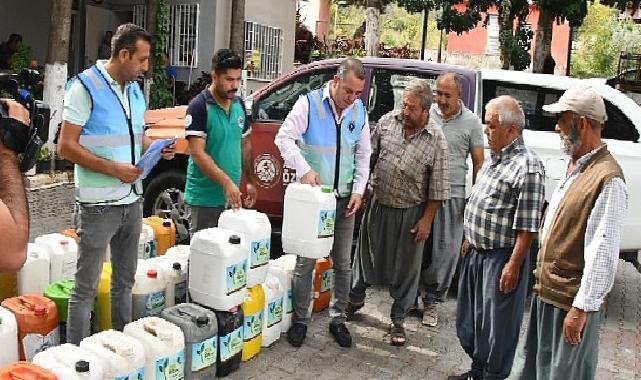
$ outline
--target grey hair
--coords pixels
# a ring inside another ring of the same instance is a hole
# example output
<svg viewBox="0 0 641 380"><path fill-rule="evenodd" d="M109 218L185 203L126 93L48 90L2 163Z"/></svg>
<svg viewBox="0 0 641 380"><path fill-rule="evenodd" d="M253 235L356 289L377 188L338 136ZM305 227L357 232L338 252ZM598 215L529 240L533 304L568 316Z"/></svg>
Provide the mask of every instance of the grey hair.
<svg viewBox="0 0 641 380"><path fill-rule="evenodd" d="M492 109L498 113L499 123L502 124L514 125L520 134L522 134L525 124L525 117L522 108L517 100L511 96L507 95L503 95L490 100L485 107L486 112Z"/></svg>
<svg viewBox="0 0 641 380"><path fill-rule="evenodd" d="M460 78L458 74L451 72L447 72L442 74L441 74L437 77L436 82L437 87L439 85L438 84L444 81L451 80L454 82L455 86L457 89L459 95L463 94L462 93L462 83Z"/></svg>
<svg viewBox="0 0 641 380"><path fill-rule="evenodd" d="M431 106L432 102L432 91L428 81L425 79L415 78L410 81L404 91L420 98L422 106L424 110L429 110Z"/></svg>
<svg viewBox="0 0 641 380"><path fill-rule="evenodd" d="M363 80L365 79L365 70L364 66L360 60L352 57L348 57L341 62L338 68L336 75L341 79L345 79L347 73L352 72L358 79Z"/></svg>

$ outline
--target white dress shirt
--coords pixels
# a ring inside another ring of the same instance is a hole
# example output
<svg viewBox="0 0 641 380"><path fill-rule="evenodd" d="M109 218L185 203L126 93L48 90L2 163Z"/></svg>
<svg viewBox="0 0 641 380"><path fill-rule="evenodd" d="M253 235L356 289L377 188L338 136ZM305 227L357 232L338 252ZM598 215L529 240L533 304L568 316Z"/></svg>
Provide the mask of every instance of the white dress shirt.
<svg viewBox="0 0 641 380"><path fill-rule="evenodd" d="M619 251L623 222L628 206L628 194L626 185L622 178L615 177L606 183L598 197L588 219L584 243L584 257L585 265L580 287L573 303L574 307L587 312L598 311L613 285L619 257ZM602 145L594 150L577 160L574 170L568 175L566 179L560 182L551 197L541 234L540 241L544 241L561 201L585 164L589 161L592 156L606 145Z"/></svg>
<svg viewBox="0 0 641 380"><path fill-rule="evenodd" d="M275 139L275 143L279 149L286 166L296 169L297 178L300 178L311 170L310 165L304 159L296 142L306 132L308 125L309 104L306 96L301 96L296 102L281 126ZM370 132L367 115L366 113L365 118L365 123L355 149L355 172L352 193L363 194L367 184L369 174L371 149ZM329 87L332 82L330 81L323 87L322 101L328 100L333 112L336 123L341 123L343 116L353 107L353 103L339 115L338 114L334 103L330 96Z"/></svg>

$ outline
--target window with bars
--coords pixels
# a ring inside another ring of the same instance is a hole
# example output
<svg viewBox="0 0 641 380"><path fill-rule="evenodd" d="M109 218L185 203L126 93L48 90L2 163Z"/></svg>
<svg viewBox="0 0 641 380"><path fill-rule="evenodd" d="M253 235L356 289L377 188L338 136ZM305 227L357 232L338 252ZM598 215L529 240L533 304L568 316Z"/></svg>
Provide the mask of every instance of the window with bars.
<svg viewBox="0 0 641 380"><path fill-rule="evenodd" d="M169 7L170 12L169 25L169 33L167 39L167 53L173 66L179 66L196 67L198 63L197 45L198 35L199 11L199 4L177 4ZM133 14L133 23L145 28L146 24L146 12L145 5L134 5Z"/></svg>
<svg viewBox="0 0 641 380"><path fill-rule="evenodd" d="M252 77L260 79L274 79L280 76L281 72L281 61L282 33L281 29L253 22L245 21L245 57L246 67L250 72Z"/></svg>

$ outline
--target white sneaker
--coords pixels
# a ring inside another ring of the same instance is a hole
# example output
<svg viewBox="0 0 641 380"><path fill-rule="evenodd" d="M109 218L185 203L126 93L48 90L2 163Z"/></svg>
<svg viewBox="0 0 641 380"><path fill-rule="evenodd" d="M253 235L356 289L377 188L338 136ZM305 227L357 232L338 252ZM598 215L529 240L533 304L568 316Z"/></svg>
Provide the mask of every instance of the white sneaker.
<svg viewBox="0 0 641 380"><path fill-rule="evenodd" d="M427 304L429 305L425 305L423 312L422 324L429 327L436 327L438 323L438 316L437 309L436 305L432 304Z"/></svg>

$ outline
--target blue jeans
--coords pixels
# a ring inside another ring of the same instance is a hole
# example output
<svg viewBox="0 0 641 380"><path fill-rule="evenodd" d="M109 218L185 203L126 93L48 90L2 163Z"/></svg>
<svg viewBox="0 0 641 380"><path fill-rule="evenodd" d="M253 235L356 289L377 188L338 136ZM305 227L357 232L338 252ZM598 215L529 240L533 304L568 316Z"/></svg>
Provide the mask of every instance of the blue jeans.
<svg viewBox="0 0 641 380"><path fill-rule="evenodd" d="M121 331L127 323L131 321L132 301L132 293L137 265L139 240L142 227L142 203L138 201L128 205L98 205L76 204L76 226L79 237L77 270L75 276L75 286L69 302L67 329L67 342L79 345L81 340L90 335L90 315L105 257L107 246L111 247L112 276L111 281L111 312L113 328Z"/></svg>

